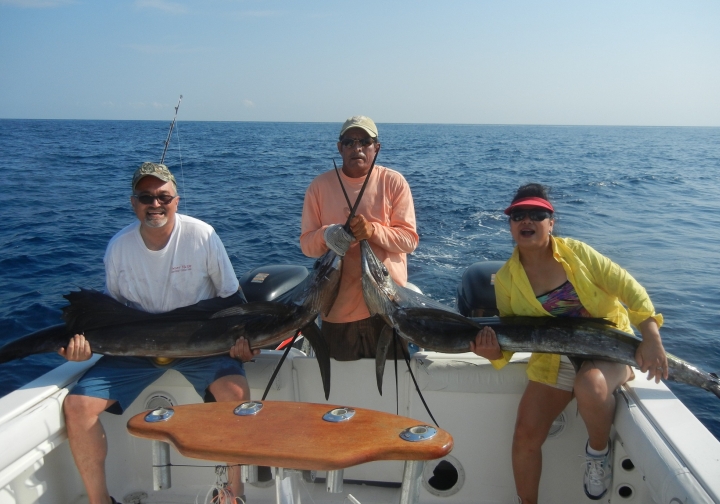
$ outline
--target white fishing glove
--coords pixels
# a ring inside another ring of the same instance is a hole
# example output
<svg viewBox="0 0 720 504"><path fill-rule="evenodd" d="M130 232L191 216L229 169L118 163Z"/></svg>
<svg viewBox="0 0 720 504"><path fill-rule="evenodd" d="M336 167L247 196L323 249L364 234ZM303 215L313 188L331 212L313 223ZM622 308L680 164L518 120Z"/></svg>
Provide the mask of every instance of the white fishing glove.
<svg viewBox="0 0 720 504"><path fill-rule="evenodd" d="M342 225L338 224L334 224L327 227L324 232L324 237L327 247L335 252L338 256L344 256L354 238L352 235L345 231Z"/></svg>

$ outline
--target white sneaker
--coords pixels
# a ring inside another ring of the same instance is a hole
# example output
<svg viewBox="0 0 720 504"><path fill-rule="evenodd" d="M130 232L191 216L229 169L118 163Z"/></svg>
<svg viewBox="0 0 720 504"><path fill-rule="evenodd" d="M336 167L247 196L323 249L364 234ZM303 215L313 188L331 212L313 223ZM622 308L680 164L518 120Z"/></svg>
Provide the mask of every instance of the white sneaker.
<svg viewBox="0 0 720 504"><path fill-rule="evenodd" d="M608 445L608 451L605 455L599 456L594 456L587 453L587 443L586 446L586 455L584 481L584 490L587 497L593 500L599 500L605 495L612 479L611 452L611 444L609 440Z"/></svg>

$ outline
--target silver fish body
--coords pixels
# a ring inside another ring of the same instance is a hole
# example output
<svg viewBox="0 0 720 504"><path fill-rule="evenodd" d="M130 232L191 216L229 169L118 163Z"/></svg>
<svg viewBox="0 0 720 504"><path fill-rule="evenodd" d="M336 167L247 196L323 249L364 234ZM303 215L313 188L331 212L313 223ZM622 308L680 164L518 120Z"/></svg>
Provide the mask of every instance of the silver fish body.
<svg viewBox="0 0 720 504"><path fill-rule="evenodd" d="M431 308L409 308L397 310L394 315L396 329L405 339L429 350L450 353L468 352L480 328L490 326L495 332L501 349L508 351L560 354L585 359L597 359L637 366L635 355L638 347L642 340L634 335L618 330L610 323L602 319L545 317L504 317L470 318ZM720 380L716 374L709 373L671 354L667 354L669 371L669 380L702 388L720 397Z"/></svg>
<svg viewBox="0 0 720 504"><path fill-rule="evenodd" d="M425 308L432 308L458 314L457 311L415 291L395 283L386 267L377 257L367 241L360 241L361 253L362 283L364 299L371 314L381 316L389 326L394 326L393 317L395 311L400 308L420 307Z"/></svg>
<svg viewBox="0 0 720 504"><path fill-rule="evenodd" d="M339 290L342 266L342 257L330 250L316 260L312 271L302 282L286 293L278 297L275 301L290 305L300 306L307 312L306 317L312 317L313 322L319 313L327 314L331 309Z"/></svg>
<svg viewBox="0 0 720 504"><path fill-rule="evenodd" d="M320 367L325 393L328 398L330 373L329 351L314 320L321 310L329 310L337 294L341 272L341 259L333 252L329 252L317 260L311 273L299 284L275 300L229 305L219 297L161 314L152 314L128 307L97 291L83 290L65 295L70 304L62 309L65 323L47 328L11 341L0 349L0 363L39 353L54 352L67 345L71 335L82 333L89 342L93 352L106 355L178 358L217 355L226 353L239 337L244 337L252 348L259 348L281 342L301 331L314 348Z"/></svg>
<svg viewBox="0 0 720 504"><path fill-rule="evenodd" d="M371 314L381 316L387 325L380 335L376 351L376 375L378 390L382 395L382 381L388 349L393 343L393 329L399 329L395 316L398 311L405 308L428 308L440 311L446 311L453 314L460 315L457 311L415 291L395 283L385 265L379 260L366 240L362 240L360 244L361 250L362 287L364 299ZM411 341L408 337L404 339Z"/></svg>
<svg viewBox="0 0 720 504"><path fill-rule="evenodd" d="M456 311L426 297L395 284L385 268L367 244L361 242L363 291L366 303L372 313L378 313L404 339L424 349L446 353L467 353L479 330L486 325L494 328L502 350L518 352L552 353L585 359L599 359L636 366L635 353L641 340L635 336L618 330L610 323L601 319L547 317L473 318L464 317ZM705 389L720 397L720 381L716 374L709 373L671 354L667 354L670 380L691 385ZM385 352L391 341L391 332L380 337L376 359L376 370L380 390L385 361Z"/></svg>

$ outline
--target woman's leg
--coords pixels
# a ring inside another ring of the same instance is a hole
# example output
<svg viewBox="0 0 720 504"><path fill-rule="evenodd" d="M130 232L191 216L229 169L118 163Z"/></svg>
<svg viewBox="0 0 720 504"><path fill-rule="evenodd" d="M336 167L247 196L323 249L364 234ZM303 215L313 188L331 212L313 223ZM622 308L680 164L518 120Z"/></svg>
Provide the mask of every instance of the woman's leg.
<svg viewBox="0 0 720 504"><path fill-rule="evenodd" d="M611 485L612 477L612 454L608 443L616 404L614 392L618 387L632 377L632 370L626 365L602 361L585 361L576 376L574 386L578 406L578 410L586 425L589 437L586 452L586 466L583 481L584 490L589 499L600 500L606 495Z"/></svg>
<svg viewBox="0 0 720 504"><path fill-rule="evenodd" d="M632 377L632 372L628 365L596 360L594 361L585 361L576 376L574 386L574 393L577 400L578 410L585 423L589 438L589 445L593 450L602 451L607 446L615 410L615 400L614 391Z"/></svg>
<svg viewBox="0 0 720 504"><path fill-rule="evenodd" d="M541 383L530 381L526 388L519 405L513 441L512 452L513 471L517 493L522 500L522 504L536 504L538 499L538 492L542 466L542 446L554 421L572 399L572 392L555 388Z"/></svg>

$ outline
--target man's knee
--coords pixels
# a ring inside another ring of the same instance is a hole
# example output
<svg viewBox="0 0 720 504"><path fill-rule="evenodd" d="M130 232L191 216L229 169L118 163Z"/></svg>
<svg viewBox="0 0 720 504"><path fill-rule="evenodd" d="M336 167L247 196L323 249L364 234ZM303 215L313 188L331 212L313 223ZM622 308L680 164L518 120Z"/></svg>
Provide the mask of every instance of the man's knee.
<svg viewBox="0 0 720 504"><path fill-rule="evenodd" d="M217 401L250 400L250 392L249 385L246 378L241 375L228 375L214 381L208 388Z"/></svg>
<svg viewBox="0 0 720 504"><path fill-rule="evenodd" d="M63 411L65 416L66 422L70 423L82 419L99 416L108 406L114 402L105 399L88 396L76 395L71 395L65 397L63 404Z"/></svg>

